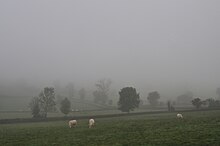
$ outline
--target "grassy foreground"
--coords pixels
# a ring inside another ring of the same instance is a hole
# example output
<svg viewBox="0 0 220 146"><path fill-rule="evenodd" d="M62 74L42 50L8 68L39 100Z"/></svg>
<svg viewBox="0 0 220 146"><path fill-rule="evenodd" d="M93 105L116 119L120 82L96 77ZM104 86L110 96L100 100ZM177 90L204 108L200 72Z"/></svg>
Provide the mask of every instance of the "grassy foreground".
<svg viewBox="0 0 220 146"><path fill-rule="evenodd" d="M138 146L167 145L172 146L182 145L195 146L212 145L220 146L220 111L200 111L196 112L189 112L183 113L184 119L180 120L176 119L176 113L171 113L157 114L133 116L100 119L96 119L96 126L89 130L87 120L79 120L76 128L71 129L67 126L68 121L51 122L16 124L10 124L0 125L0 145L7 146L71 146L96 146L94 145L103 146L113 146L111 145L120 146Z"/></svg>

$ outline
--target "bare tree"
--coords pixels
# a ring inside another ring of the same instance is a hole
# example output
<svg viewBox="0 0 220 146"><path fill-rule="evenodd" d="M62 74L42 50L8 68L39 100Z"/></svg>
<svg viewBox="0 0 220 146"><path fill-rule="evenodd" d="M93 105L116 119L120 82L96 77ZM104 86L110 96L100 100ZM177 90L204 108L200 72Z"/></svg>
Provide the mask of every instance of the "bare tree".
<svg viewBox="0 0 220 146"><path fill-rule="evenodd" d="M39 100L42 111L42 117L47 117L48 110L49 111L55 110L55 105L56 105L55 101L55 97L54 88L50 87L46 87L39 95Z"/></svg>
<svg viewBox="0 0 220 146"><path fill-rule="evenodd" d="M110 88L111 83L112 83L110 79L106 80L107 79L102 79L98 81L95 85L97 89L97 90L93 92L93 94L95 98L94 97L94 102L103 104L107 104L106 103L108 99L108 96Z"/></svg>

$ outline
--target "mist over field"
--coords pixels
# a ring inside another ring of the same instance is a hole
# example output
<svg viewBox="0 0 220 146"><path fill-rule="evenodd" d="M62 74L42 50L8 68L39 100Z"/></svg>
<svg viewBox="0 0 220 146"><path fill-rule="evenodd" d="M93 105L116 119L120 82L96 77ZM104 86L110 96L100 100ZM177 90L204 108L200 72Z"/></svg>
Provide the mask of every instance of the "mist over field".
<svg viewBox="0 0 220 146"><path fill-rule="evenodd" d="M112 95L117 103L119 90L124 87L129 86L135 87L140 94L141 98L145 99L150 91L158 91L161 96L161 100L165 101L169 99L174 99L185 92L190 91L196 96L203 98L216 98L216 88L220 87L220 70L219 65L220 61L219 57L220 51L220 2L217 0L208 1L204 0L187 1L163 0L156 1L150 0L145 1L139 0L135 1L129 0L101 0L67 1L49 0L31 1L23 0L17 1L0 1L0 101L10 98L19 98L22 103L21 96L27 103L33 96L37 96L44 87L60 85L63 89L70 83L74 84L74 89L77 90L84 88L88 91L87 98L93 99L92 92L97 81L104 78L111 79L112 83L110 88ZM7 106L13 107L13 102L11 102Z"/></svg>
<svg viewBox="0 0 220 146"><path fill-rule="evenodd" d="M199 146L204 145L211 146L220 144L220 21L220 0L61 0L0 0L0 145L8 146L15 145L30 146L53 146L57 145L74 146L90 145L121 146L148 145L175 146Z"/></svg>

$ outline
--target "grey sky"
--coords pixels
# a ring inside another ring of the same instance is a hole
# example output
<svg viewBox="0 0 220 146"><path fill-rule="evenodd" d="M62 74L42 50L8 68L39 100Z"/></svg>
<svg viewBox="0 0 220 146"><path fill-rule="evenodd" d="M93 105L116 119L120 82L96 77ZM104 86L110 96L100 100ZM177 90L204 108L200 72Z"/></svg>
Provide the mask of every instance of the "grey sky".
<svg viewBox="0 0 220 146"><path fill-rule="evenodd" d="M33 1L27 0L0 0L0 7L0 79L17 79L22 78L34 81L45 80L56 80L89 81L93 81L104 77L119 81L131 83L140 82L161 83L189 82L216 84L220 84L220 70L219 66L220 62L220 0L76 0L37 0Z"/></svg>

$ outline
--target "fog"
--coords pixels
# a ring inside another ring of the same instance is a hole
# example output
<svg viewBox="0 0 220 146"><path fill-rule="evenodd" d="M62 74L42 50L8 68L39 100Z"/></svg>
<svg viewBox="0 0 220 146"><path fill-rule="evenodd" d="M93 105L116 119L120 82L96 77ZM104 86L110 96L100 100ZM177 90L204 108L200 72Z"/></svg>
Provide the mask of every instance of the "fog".
<svg viewBox="0 0 220 146"><path fill-rule="evenodd" d="M0 72L1 95L7 95L16 90L9 90L11 86L15 86L15 83L21 81L26 82L28 87L35 90L27 92L29 94L21 93L21 95L32 96L39 92L43 87L53 85L54 81L59 81L63 85L73 82L76 88L86 87L93 91L96 81L103 78L107 78L112 80L112 84L111 88L116 91L125 86L134 86L144 97L149 91L158 90L166 98L171 98L186 91L191 91L200 96L215 96L216 87L220 87L220 70L219 66L220 60L219 56L220 52L220 1L216 0L178 0L180 1L172 0L135 0L86 0L82 1L78 0L73 1L69 0L60 1L56 0L42 0L34 1L22 0L18 1L14 0L8 1L0 1Z"/></svg>

